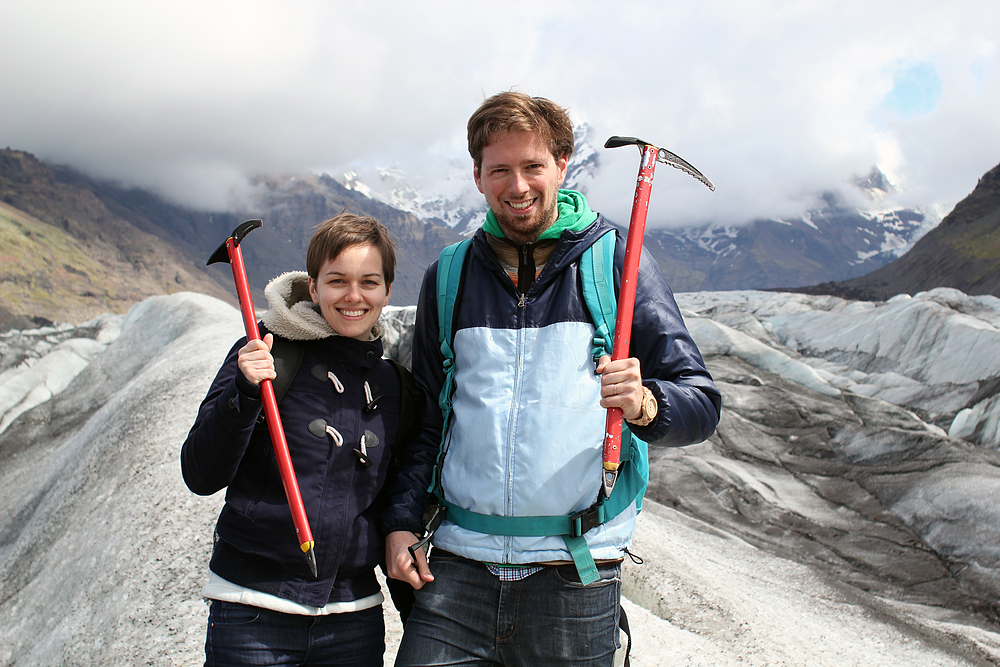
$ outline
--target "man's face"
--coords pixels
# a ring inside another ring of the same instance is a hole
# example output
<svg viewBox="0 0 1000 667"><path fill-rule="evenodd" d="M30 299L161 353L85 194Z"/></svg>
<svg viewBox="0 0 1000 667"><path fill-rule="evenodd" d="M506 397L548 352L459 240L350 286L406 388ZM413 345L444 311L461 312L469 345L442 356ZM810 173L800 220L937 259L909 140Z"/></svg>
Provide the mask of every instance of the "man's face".
<svg viewBox="0 0 1000 667"><path fill-rule="evenodd" d="M483 151L480 169L473 174L479 191L484 194L487 201L505 235L514 242L523 243L535 241L558 217L557 207L558 191L566 175L567 161L565 157L555 160L546 143L536 134L526 131L516 131L500 134Z"/></svg>

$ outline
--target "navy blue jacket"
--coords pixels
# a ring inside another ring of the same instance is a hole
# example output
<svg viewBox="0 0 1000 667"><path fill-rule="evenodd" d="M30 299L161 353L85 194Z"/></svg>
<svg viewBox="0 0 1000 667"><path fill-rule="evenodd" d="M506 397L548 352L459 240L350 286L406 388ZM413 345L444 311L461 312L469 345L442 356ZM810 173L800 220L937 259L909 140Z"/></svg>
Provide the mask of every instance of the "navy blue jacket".
<svg viewBox="0 0 1000 667"><path fill-rule="evenodd" d="M592 387L594 367L586 341L569 349L559 345L559 336L545 333L594 329L580 289L579 257L609 226L601 218L580 232L564 231L548 262L523 299L495 256L482 229L477 232L470 247L455 316L456 404L442 478L446 497L450 486L469 503L495 504L493 497L504 498L496 487L509 483L513 494L526 493L519 485L518 465L526 465L518 456L530 455L532 465L558 471L560 462L542 460L558 451L574 460L573 446L588 458L596 450L593 479L577 482L559 476L553 493L568 484L590 484L595 492L583 506L597 500L603 422L601 416L587 441L533 443L522 425L538 419L573 419L557 405L563 392L567 401L587 391L594 397L589 410L600 413L598 388ZM654 446L683 446L709 438L719 420L722 399L682 319L671 292L655 262L644 249L639 268L630 355L640 360L644 383L660 405L657 418L646 427L630 427L636 435ZM441 438L441 413L435 404L425 414L422 433L409 449L385 514L385 530L412 529L418 521ZM438 335L435 262L426 271L418 305L413 348L413 371L418 383L431 397L438 397L444 377ZM468 557L501 562L526 562L564 558L555 553L523 554L510 542L480 548L484 540L448 526L447 518L438 534L447 549ZM553 368L574 368L573 387L556 388L560 378L544 378L547 355L565 357ZM615 255L615 285L619 287L626 245L619 237ZM537 397L516 378L555 385ZM466 404L474 416L463 426L460 411ZM466 359L485 368L470 371L462 366ZM492 406L497 412L496 420L479 416ZM566 422L565 434L573 433L578 424ZM503 471L505 451L513 464ZM519 500L516 494L510 504L516 514ZM559 433L559 425L545 424L547 430ZM463 388L459 383L467 376L473 384ZM590 380L580 371L589 368ZM615 535L605 544L617 544ZM503 353L504 359L488 358Z"/></svg>
<svg viewBox="0 0 1000 667"><path fill-rule="evenodd" d="M379 591L373 568L383 559L383 544L377 528L380 492L385 482L400 415L400 382L395 369L384 359L381 339L368 342L337 336L300 342L307 347L297 374L279 407L288 445L314 539L319 576L315 580L300 549L266 425L254 430L262 411L259 388L249 383L237 369L237 352L247 342L244 337L233 346L211 386L181 452L184 481L193 492L206 496L227 487L226 499L217 524L217 538L210 569L232 583L312 606L357 599ZM366 430L378 437L376 446L368 436L367 451L374 464L363 468L354 452ZM317 419L335 428L344 439L339 447ZM379 397L375 409L367 410L366 381L373 398ZM343 385L343 393L338 392L328 375L331 371Z"/></svg>

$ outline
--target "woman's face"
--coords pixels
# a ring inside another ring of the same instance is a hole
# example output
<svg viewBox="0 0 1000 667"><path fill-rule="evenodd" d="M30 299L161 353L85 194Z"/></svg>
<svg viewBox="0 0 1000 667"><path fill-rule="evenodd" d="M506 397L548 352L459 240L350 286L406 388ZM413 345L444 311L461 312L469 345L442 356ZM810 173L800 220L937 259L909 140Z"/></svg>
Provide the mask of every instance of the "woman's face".
<svg viewBox="0 0 1000 667"><path fill-rule="evenodd" d="M318 305L325 320L338 333L344 336L366 341L371 337L371 330L378 320L384 306L388 304L392 285L386 285L383 270L382 259L376 247L367 243L347 246L336 258L327 261L320 267L316 280L309 279L309 290L312 301Z"/></svg>

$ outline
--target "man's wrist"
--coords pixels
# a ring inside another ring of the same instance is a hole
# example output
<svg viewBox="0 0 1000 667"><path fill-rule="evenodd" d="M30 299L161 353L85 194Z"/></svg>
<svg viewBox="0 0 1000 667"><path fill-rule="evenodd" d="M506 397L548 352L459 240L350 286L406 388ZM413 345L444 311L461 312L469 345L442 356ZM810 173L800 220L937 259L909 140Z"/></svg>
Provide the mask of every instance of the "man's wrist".
<svg viewBox="0 0 1000 667"><path fill-rule="evenodd" d="M633 425L641 427L649 425L656 417L658 413L658 404L650 389L644 385L642 391L643 395L641 400L640 413L636 419L626 419L627 422Z"/></svg>

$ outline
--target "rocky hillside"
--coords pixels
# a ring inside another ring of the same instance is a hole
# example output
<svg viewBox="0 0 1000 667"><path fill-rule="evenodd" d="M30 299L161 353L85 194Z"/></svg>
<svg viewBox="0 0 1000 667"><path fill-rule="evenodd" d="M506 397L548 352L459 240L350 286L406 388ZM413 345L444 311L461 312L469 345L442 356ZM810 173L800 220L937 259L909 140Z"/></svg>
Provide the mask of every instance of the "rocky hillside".
<svg viewBox="0 0 1000 667"><path fill-rule="evenodd" d="M104 312L123 312L147 296L186 290L212 295L234 303L232 276L227 264L204 266L207 259L241 221L262 218L264 226L245 239L242 248L255 305L264 306L263 289L269 279L283 272L304 269L305 251L314 226L346 209L380 219L396 237L400 248L393 304L415 304L422 272L443 246L459 239L458 233L445 226L426 222L345 188L330 177L307 175L257 178L245 201L233 212L198 211L172 204L149 192L96 181L68 168L48 166L24 151L0 150L0 238L3 250L0 272L0 330L26 327L57 320L79 323Z"/></svg>
<svg viewBox="0 0 1000 667"><path fill-rule="evenodd" d="M959 203L940 225L922 238L902 257L863 276L839 282L828 282L793 290L813 294L826 294L864 300L883 300L902 293L912 294L938 287L953 287L971 295L989 294L1000 296L1000 164L983 176L971 194Z"/></svg>
<svg viewBox="0 0 1000 667"><path fill-rule="evenodd" d="M230 300L230 291L207 275L202 267L172 241L141 229L100 198L87 181L67 170L49 168L27 153L6 149L0 153L0 329L17 328L56 320L79 323L105 312L121 313L148 296L183 291L196 291Z"/></svg>

